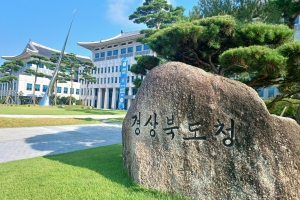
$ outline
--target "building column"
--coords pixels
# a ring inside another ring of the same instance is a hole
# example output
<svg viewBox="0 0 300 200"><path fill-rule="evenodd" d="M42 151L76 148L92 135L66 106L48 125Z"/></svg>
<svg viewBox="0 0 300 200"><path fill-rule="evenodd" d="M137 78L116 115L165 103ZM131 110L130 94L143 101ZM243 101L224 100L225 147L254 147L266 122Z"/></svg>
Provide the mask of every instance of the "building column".
<svg viewBox="0 0 300 200"><path fill-rule="evenodd" d="M98 88L98 92L97 101L97 106L98 110L100 108L102 107L100 107L102 102L101 103L102 97L101 99L102 95L102 89L100 88Z"/></svg>
<svg viewBox="0 0 300 200"><path fill-rule="evenodd" d="M109 97L109 89L107 88L105 88L105 92L104 105L104 109L108 109Z"/></svg>
<svg viewBox="0 0 300 200"><path fill-rule="evenodd" d="M132 96L133 93L132 88L133 87L129 87L128 94L128 96ZM127 110L128 110L131 104L132 99L128 99L127 102Z"/></svg>
<svg viewBox="0 0 300 200"><path fill-rule="evenodd" d="M114 86L112 96L112 101L111 104L112 102L111 107L112 109L116 109L116 89Z"/></svg>

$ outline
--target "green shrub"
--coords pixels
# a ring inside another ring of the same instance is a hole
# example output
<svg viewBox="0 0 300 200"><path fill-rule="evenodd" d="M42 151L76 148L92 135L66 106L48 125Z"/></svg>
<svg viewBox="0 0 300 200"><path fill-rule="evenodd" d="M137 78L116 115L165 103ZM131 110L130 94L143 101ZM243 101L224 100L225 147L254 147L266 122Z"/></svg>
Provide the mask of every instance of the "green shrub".
<svg viewBox="0 0 300 200"><path fill-rule="evenodd" d="M296 111L298 106L300 106L300 100L296 99L284 99L283 101L277 102L275 103L274 107L269 110L270 113L273 114L280 116L282 112L283 111L285 106L287 105L287 107L285 111L283 116L291 118L296 119ZM272 101L270 100L265 100L265 103L267 104Z"/></svg>
<svg viewBox="0 0 300 200"><path fill-rule="evenodd" d="M76 105L82 105L82 100L78 100L76 103Z"/></svg>

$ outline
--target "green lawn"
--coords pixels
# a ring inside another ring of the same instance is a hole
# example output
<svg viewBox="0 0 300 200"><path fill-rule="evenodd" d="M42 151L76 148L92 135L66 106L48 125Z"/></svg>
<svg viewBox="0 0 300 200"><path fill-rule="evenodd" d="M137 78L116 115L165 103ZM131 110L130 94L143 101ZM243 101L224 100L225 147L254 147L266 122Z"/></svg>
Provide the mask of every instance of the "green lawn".
<svg viewBox="0 0 300 200"><path fill-rule="evenodd" d="M25 127L46 126L52 126L67 125L84 124L88 124L109 123L121 123L123 122L124 118L114 118L99 120L94 119L90 118L62 118L41 118L37 121L36 118L8 118L0 117L0 128L6 128L21 127Z"/></svg>
<svg viewBox="0 0 300 200"><path fill-rule="evenodd" d="M71 118L41 118L38 120L35 118L8 118L0 117L0 128L5 128L22 127L26 127L45 126L54 126L65 125L84 124L95 124L99 123L99 120L95 120L90 118L79 119ZM106 119L108 120L104 122L110 122L110 119ZM112 120L113 123L116 120Z"/></svg>
<svg viewBox="0 0 300 200"><path fill-rule="evenodd" d="M56 106L35 106L31 105L30 107L26 106L14 106L16 105L8 106L2 106L4 105L0 106L0 114L9 114L36 115L125 115L127 111L117 110L110 110L94 109L90 109L86 107L80 106L70 106L62 108L60 108Z"/></svg>
<svg viewBox="0 0 300 200"><path fill-rule="evenodd" d="M9 162L0 164L0 199L78 199L159 199L185 199L181 197L170 195L156 191L148 190L134 184L128 176L122 165L122 145L114 145L83 150L70 153L41 157L30 159Z"/></svg>

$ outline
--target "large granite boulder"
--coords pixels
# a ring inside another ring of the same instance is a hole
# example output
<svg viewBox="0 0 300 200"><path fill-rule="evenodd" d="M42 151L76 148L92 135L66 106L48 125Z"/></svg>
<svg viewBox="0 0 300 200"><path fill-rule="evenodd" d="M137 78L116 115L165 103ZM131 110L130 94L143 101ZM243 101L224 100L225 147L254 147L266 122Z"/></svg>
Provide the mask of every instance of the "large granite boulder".
<svg viewBox="0 0 300 200"><path fill-rule="evenodd" d="M180 194L197 199L300 199L300 126L292 119L270 115L264 103L253 89L239 82L219 76L208 73L200 69L179 62L171 62L152 69L147 76L135 97L123 123L123 164L129 174L135 182L149 188Z"/></svg>

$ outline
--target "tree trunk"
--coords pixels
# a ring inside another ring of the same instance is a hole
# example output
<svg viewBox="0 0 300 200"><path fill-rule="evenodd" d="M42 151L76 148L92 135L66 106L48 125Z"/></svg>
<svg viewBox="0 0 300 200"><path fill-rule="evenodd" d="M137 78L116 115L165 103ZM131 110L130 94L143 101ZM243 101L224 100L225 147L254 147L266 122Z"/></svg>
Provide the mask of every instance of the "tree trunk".
<svg viewBox="0 0 300 200"><path fill-rule="evenodd" d="M33 92L32 97L33 105L37 104L36 103L35 90L36 83L37 79L37 77L35 74L35 78L33 86ZM38 66L37 67L38 69ZM37 70L36 71L37 73Z"/></svg>
<svg viewBox="0 0 300 200"><path fill-rule="evenodd" d="M56 107L57 95L57 79L55 82L55 88L54 86L55 93L54 100L54 104Z"/></svg>
<svg viewBox="0 0 300 200"><path fill-rule="evenodd" d="M9 104L10 95L12 90L13 80L11 80L10 83L10 85L8 93L6 97L5 103L8 104Z"/></svg>
<svg viewBox="0 0 300 200"><path fill-rule="evenodd" d="M88 94L87 96L88 92L88 81L87 83L86 91L85 98L85 106L87 106L87 98Z"/></svg>
<svg viewBox="0 0 300 200"><path fill-rule="evenodd" d="M72 94L70 91L69 105L71 106L72 104ZM71 90L73 87L73 77L71 77ZM73 91L74 93L74 88Z"/></svg>
<svg viewBox="0 0 300 200"><path fill-rule="evenodd" d="M284 114L288 106L289 105L286 105L283 110L280 116L282 117Z"/></svg>

